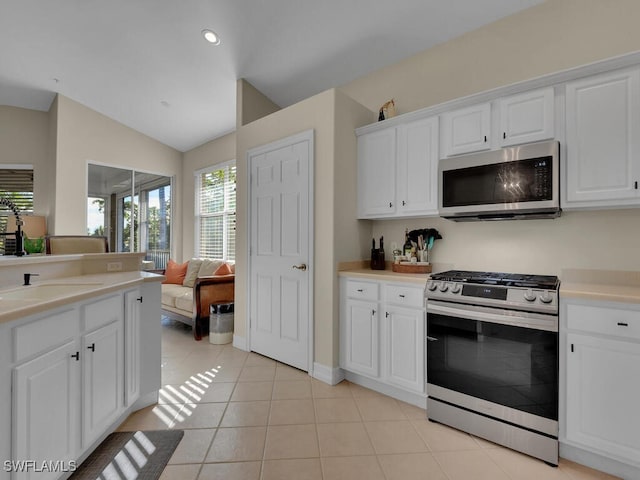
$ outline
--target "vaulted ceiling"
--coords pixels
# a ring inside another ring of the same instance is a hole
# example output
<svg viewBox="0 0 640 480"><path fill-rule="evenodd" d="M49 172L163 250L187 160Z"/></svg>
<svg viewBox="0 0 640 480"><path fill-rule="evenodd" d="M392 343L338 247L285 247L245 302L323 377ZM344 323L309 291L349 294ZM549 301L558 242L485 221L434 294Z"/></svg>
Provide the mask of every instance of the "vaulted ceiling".
<svg viewBox="0 0 640 480"><path fill-rule="evenodd" d="M235 129L236 80L243 77L282 108L334 86L340 85L518 11L539 4L543 0L369 0L165 0L0 0L0 104L47 111L57 92L180 151L186 151ZM205 41L200 33L206 28L215 31L222 40L217 47Z"/></svg>

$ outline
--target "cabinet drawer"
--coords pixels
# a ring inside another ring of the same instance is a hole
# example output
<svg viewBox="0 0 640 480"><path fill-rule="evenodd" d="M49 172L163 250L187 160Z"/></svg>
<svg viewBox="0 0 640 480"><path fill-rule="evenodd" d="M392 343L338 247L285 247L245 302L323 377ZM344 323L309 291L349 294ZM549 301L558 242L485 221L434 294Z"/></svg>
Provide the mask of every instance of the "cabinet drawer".
<svg viewBox="0 0 640 480"><path fill-rule="evenodd" d="M568 304L567 307L567 329L591 332L601 334L618 336L626 338L640 339L640 311L597 306Z"/></svg>
<svg viewBox="0 0 640 480"><path fill-rule="evenodd" d="M123 318L124 312L121 294L115 294L115 295L104 298L82 306L84 323L83 331L91 331L108 324Z"/></svg>
<svg viewBox="0 0 640 480"><path fill-rule="evenodd" d="M385 302L415 308L423 308L424 304L424 289L417 287L399 285L386 285L384 297Z"/></svg>
<svg viewBox="0 0 640 480"><path fill-rule="evenodd" d="M379 284L372 282L367 282L348 280L346 287L348 297L356 299L370 300L377 301L379 298Z"/></svg>
<svg viewBox="0 0 640 480"><path fill-rule="evenodd" d="M50 350L72 339L79 334L79 313L77 309L69 309L13 328L14 342L14 361L19 362L33 355Z"/></svg>

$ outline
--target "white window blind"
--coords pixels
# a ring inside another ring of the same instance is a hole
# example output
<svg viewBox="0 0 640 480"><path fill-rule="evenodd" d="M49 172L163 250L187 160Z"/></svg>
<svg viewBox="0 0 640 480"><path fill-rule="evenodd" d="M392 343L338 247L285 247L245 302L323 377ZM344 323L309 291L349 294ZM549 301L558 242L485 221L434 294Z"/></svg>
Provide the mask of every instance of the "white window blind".
<svg viewBox="0 0 640 480"><path fill-rule="evenodd" d="M235 234L236 212L236 169L235 162L221 166L216 166L196 173L196 237L195 254L200 257L235 261Z"/></svg>
<svg viewBox="0 0 640 480"><path fill-rule="evenodd" d="M0 197L6 198L12 201L16 206L20 213L33 213L33 169L11 168L0 168ZM7 217L14 214L7 206L0 206L0 232L6 232ZM6 236L0 236L0 253L4 252ZM13 238L9 236L9 241Z"/></svg>

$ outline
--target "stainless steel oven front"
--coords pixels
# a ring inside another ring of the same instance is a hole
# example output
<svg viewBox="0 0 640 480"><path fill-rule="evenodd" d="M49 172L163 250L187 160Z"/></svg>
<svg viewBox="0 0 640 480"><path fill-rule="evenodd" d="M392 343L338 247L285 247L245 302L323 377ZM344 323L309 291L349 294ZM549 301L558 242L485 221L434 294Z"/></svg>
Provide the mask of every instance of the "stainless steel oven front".
<svg viewBox="0 0 640 480"><path fill-rule="evenodd" d="M443 423L541 459L552 465L558 465L558 319L557 315L435 300L427 298L427 414L429 419Z"/></svg>

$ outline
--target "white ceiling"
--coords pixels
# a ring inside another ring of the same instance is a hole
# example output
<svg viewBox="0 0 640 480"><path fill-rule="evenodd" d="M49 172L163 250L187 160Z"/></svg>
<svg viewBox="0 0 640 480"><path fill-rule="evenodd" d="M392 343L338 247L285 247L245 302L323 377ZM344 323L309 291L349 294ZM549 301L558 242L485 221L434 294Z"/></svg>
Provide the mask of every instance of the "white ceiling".
<svg viewBox="0 0 640 480"><path fill-rule="evenodd" d="M180 151L186 151L235 129L236 78L244 78L282 108L332 87L339 86L368 73L518 11L539 4L542 0L253 0L0 0L0 104L48 111L56 91ZM205 27L216 31L223 41L215 48L200 36Z"/></svg>

